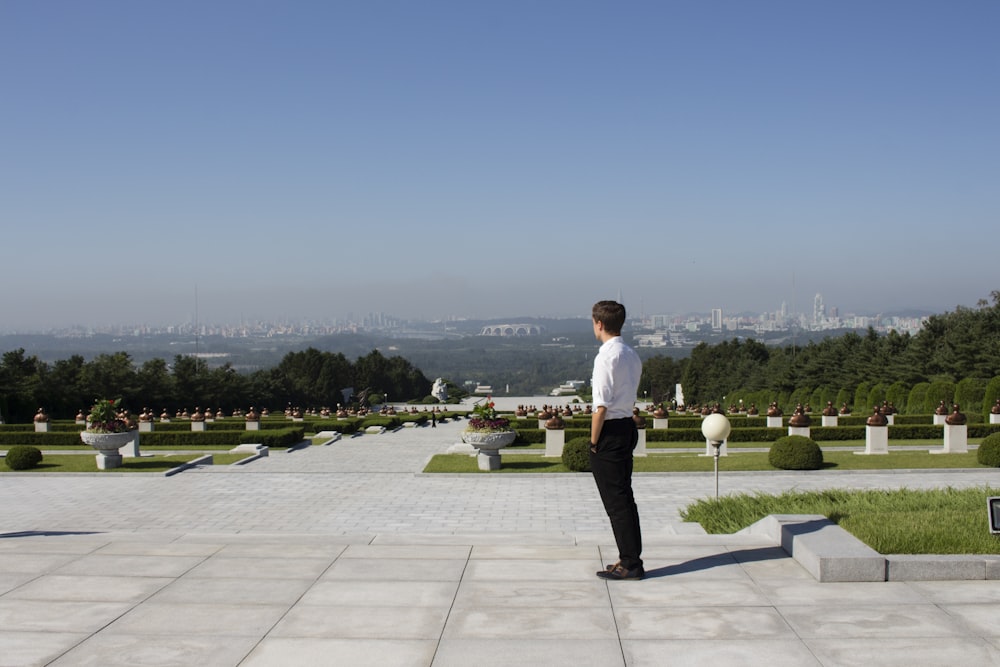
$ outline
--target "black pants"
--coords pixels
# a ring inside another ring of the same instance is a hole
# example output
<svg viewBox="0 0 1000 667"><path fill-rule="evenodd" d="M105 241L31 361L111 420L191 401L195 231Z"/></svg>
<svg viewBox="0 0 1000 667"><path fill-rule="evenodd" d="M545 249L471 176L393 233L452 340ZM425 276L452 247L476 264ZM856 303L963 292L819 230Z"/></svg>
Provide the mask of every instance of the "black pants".
<svg viewBox="0 0 1000 667"><path fill-rule="evenodd" d="M638 441L638 431L631 417L604 421L596 453L590 452L591 469L605 509L608 514L619 552L619 559L623 567L631 569L642 565L641 554L642 548L641 533L638 513L633 494L631 479L633 468L633 451Z"/></svg>

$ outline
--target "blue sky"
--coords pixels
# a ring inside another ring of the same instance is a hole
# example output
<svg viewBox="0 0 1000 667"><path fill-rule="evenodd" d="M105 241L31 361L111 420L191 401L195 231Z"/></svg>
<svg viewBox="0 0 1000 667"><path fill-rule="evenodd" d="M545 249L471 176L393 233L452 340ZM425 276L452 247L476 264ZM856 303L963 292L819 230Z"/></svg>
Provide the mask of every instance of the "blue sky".
<svg viewBox="0 0 1000 667"><path fill-rule="evenodd" d="M197 291L201 320L330 318L379 310L404 317L586 316L593 301L622 294L631 312L774 311L783 300L809 311L816 291L843 312L922 308L942 313L1000 290L996 264L1000 202L1000 4L992 0L611 2L573 1L154 2L0 0L0 329L115 322L179 323L190 319Z"/></svg>

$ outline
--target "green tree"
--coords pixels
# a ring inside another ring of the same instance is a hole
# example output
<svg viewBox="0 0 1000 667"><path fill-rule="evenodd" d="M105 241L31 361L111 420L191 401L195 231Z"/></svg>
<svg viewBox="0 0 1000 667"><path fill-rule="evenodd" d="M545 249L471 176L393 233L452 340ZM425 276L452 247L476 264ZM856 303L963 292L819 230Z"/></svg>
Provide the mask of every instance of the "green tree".
<svg viewBox="0 0 1000 667"><path fill-rule="evenodd" d="M110 354L100 354L83 366L82 381L93 395L88 402L88 407L96 398L122 399L122 406L134 412L143 406L137 406L138 387L136 373L132 360L129 354L125 352L118 352Z"/></svg>
<svg viewBox="0 0 1000 667"><path fill-rule="evenodd" d="M643 364L643 369L639 387L639 394L647 396L649 401L656 404L670 400L675 392L676 384L682 381L683 364L668 356L659 355L646 360Z"/></svg>
<svg viewBox="0 0 1000 667"><path fill-rule="evenodd" d="M980 378L964 378L956 384L955 388L954 401L961 406L962 411L968 414L977 414L982 412L983 406L983 401L988 381Z"/></svg>
<svg viewBox="0 0 1000 667"><path fill-rule="evenodd" d="M993 406L997 404L998 399L1000 399L1000 375L993 377L987 384L984 394L983 403L983 411L984 417L991 413Z"/></svg>
<svg viewBox="0 0 1000 667"><path fill-rule="evenodd" d="M947 381L936 381L930 383L925 394L924 405L924 414L933 413L942 401L949 412L954 398L954 383Z"/></svg>
<svg viewBox="0 0 1000 667"><path fill-rule="evenodd" d="M140 410L144 408L150 408L157 414L168 408L176 409L181 403L177 396L173 377L165 360L158 358L146 361L141 365L136 374L136 382L138 387L136 408Z"/></svg>
<svg viewBox="0 0 1000 667"><path fill-rule="evenodd" d="M907 399L909 394L909 388L903 381L896 381L887 388L886 393L886 400L892 404L898 412L905 413Z"/></svg>
<svg viewBox="0 0 1000 667"><path fill-rule="evenodd" d="M917 382L910 391L906 403L906 414L927 414L926 410L927 398L926 400L927 393L930 383L926 382Z"/></svg>
<svg viewBox="0 0 1000 667"><path fill-rule="evenodd" d="M867 382L860 382L855 389L853 405L853 412L860 414L870 414L872 406L869 402L869 395L871 388Z"/></svg>
<svg viewBox="0 0 1000 667"><path fill-rule="evenodd" d="M74 416L78 410L86 410L94 399L84 382L84 358L79 355L72 355L69 359L57 360L51 367L40 373L41 384L40 389L42 396L39 402L49 408L51 416L55 418L68 418Z"/></svg>
<svg viewBox="0 0 1000 667"><path fill-rule="evenodd" d="M24 348L4 353L0 365L0 413L9 422L30 421L39 407L38 403L40 386L44 363L35 356L26 356Z"/></svg>
<svg viewBox="0 0 1000 667"><path fill-rule="evenodd" d="M884 385L880 382L873 385L869 391L866 403L867 407L880 406L886 401L886 390Z"/></svg>
<svg viewBox="0 0 1000 667"><path fill-rule="evenodd" d="M207 401L208 371L207 363L202 358L186 355L177 355L174 359L172 371L172 376L179 408L208 407L209 405Z"/></svg>

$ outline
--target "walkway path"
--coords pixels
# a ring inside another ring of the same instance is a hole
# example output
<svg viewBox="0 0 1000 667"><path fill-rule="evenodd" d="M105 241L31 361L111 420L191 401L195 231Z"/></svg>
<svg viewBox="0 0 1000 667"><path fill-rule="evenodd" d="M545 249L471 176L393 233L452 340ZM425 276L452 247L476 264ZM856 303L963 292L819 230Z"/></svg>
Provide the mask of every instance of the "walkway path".
<svg viewBox="0 0 1000 667"><path fill-rule="evenodd" d="M647 581L606 584L592 573L614 559L613 541L589 475L420 475L425 460L459 440L460 423L348 438L327 446L280 453L245 466L202 468L170 477L111 473L88 475L0 474L0 665L471 665L851 665L1000 664L1000 581L819 584L775 546L747 536L707 536L678 521L678 509L715 491L711 474L639 474L635 486L644 528ZM722 473L722 493L827 488L878 488L998 485L996 470L971 472L801 473Z"/></svg>

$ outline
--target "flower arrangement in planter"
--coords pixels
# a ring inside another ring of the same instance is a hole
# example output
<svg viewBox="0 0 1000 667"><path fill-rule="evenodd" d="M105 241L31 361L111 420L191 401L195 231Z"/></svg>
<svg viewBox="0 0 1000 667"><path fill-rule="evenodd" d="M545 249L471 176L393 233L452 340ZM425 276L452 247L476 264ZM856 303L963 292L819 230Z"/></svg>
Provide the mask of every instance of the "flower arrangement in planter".
<svg viewBox="0 0 1000 667"><path fill-rule="evenodd" d="M489 395L485 401L476 405L473 409L472 414L469 419L469 423L465 430L467 432L494 433L510 431L510 423L508 419L498 415L495 408L495 404Z"/></svg>
<svg viewBox="0 0 1000 667"><path fill-rule="evenodd" d="M485 401L475 406L469 419L469 423L462 435L462 441L478 449L478 465L480 470L496 470L500 468L500 457L499 450L513 442L517 436L517 432L511 429L509 420L498 415L491 397L487 396Z"/></svg>
<svg viewBox="0 0 1000 667"><path fill-rule="evenodd" d="M128 432L131 428L127 422L119 417L119 410L121 399L97 399L87 417L86 431L99 434L122 433Z"/></svg>
<svg viewBox="0 0 1000 667"><path fill-rule="evenodd" d="M105 469L118 467L122 465L122 456L118 450L130 442L136 436L132 431L136 426L120 416L119 407L122 399L97 399L87 418L87 426L80 434L81 440L98 451L97 460L97 469Z"/></svg>

